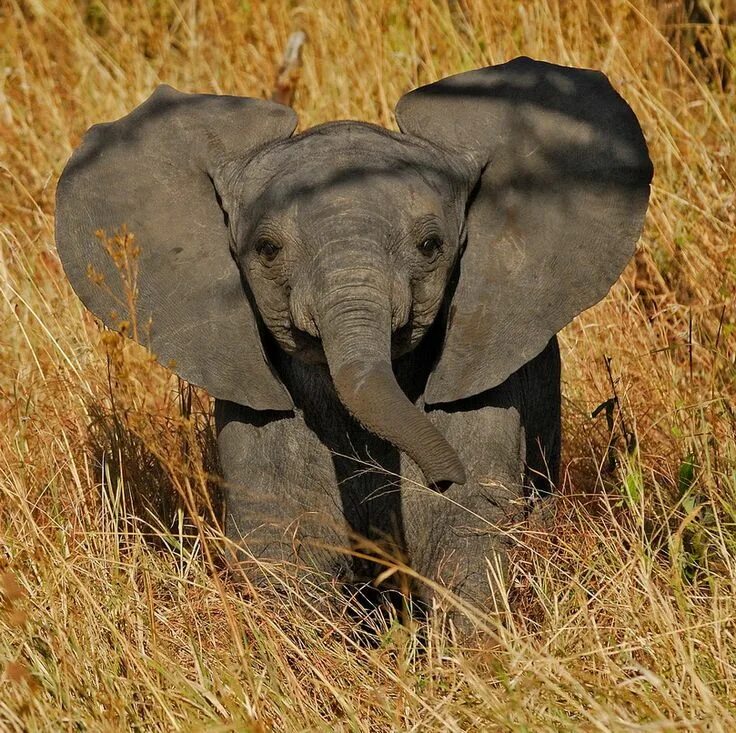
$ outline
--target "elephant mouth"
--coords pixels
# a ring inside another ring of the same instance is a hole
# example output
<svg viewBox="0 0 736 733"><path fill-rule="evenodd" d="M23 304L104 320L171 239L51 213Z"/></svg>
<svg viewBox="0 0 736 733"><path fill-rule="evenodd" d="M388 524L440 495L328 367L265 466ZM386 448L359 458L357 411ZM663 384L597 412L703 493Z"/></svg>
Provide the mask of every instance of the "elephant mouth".
<svg viewBox="0 0 736 733"><path fill-rule="evenodd" d="M293 342L287 350L295 357L306 363L313 364L327 364L327 359L323 348L322 340L296 328L291 328L291 335ZM411 323L407 323L393 332L391 340L391 356L392 360L400 358L415 348L424 334L424 330L414 329Z"/></svg>
<svg viewBox="0 0 736 733"><path fill-rule="evenodd" d="M321 340L294 327L291 332L291 336L293 340L293 344L290 349L286 349L294 356L304 362L312 364L325 364L327 360L324 351Z"/></svg>

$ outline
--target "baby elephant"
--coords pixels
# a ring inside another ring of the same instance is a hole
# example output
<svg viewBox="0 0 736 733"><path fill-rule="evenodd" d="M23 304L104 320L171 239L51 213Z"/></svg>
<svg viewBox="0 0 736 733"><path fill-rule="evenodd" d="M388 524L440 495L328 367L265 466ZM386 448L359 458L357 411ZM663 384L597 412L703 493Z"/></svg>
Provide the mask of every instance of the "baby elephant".
<svg viewBox="0 0 736 733"><path fill-rule="evenodd" d="M273 102L239 97L181 93L164 85L125 118L91 128L63 171L57 194L56 242L66 273L85 305L110 328L121 330L151 348L159 361L213 395L227 506L227 534L244 548L243 557L283 561L349 587L374 581L384 568L375 560L381 551L398 558L427 580L412 584L416 598L429 603L443 587L476 604L492 604L502 582L514 526L525 516L530 498L549 493L557 477L560 447L560 374L556 332L605 295L633 253L647 205L652 166L637 118L601 73L521 58L453 76L406 93L395 108L400 134L362 121L331 121L295 135L296 114Z"/></svg>

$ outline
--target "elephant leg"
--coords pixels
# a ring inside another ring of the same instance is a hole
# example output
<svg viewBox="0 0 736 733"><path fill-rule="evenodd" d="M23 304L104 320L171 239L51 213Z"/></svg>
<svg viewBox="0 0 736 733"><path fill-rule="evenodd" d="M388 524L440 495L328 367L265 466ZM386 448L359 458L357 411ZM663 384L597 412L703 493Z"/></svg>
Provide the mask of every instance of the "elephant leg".
<svg viewBox="0 0 736 733"><path fill-rule="evenodd" d="M402 456L402 499L404 528L407 549L414 569L434 583L448 589L465 601L485 609L491 609L504 600L509 550L517 546L519 525L526 517L530 507L529 500L550 495L557 480L560 444L560 357L556 338L552 338L544 350L496 388L470 398L428 410L429 418L455 448L467 471L467 482L440 492L424 488L421 474L410 460ZM430 601L438 594L429 586L420 584L419 595Z"/></svg>
<svg viewBox="0 0 736 733"><path fill-rule="evenodd" d="M350 544L331 454L299 415L259 412L219 400L216 404L216 419L220 457L223 472L226 507L226 535L243 550L238 555L241 567L254 582L271 584L267 576L277 564L300 579L321 584L349 578L351 565L346 550Z"/></svg>
<svg viewBox="0 0 736 733"><path fill-rule="evenodd" d="M453 412L437 409L429 411L430 418L456 449L467 470L468 479L465 485L453 485L444 491L426 488L417 469L408 460L403 468L402 507L406 544L412 567L430 582L417 584L416 595L429 604L443 596L437 586L448 590L465 602L482 609L490 610L504 602L509 550L515 545L516 528L525 515L526 507L523 484L525 443L518 410L511 405L483 404L483 395L460 404Z"/></svg>

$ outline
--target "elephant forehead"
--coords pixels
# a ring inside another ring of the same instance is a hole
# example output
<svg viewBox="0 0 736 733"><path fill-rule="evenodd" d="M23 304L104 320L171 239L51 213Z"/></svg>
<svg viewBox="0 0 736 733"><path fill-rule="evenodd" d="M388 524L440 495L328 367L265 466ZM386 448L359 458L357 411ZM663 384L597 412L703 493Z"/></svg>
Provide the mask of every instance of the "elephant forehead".
<svg viewBox="0 0 736 733"><path fill-rule="evenodd" d="M401 218L410 218L414 215L434 212L439 214L443 208L443 197L437 187L431 185L414 171L391 169L367 165L339 167L334 165L330 171L310 167L273 180L262 198L263 207L273 214L280 213L297 217L303 220L315 217L322 219L335 216L368 217L379 216L390 219Z"/></svg>
<svg viewBox="0 0 736 733"><path fill-rule="evenodd" d="M280 206L297 205L302 209L312 203L320 205L336 202L346 205L353 203L385 206L398 199L405 205L435 204L438 196L443 196L447 185L446 172L440 160L423 144L395 133L363 123L333 123L317 128L264 152L255 165L268 175L262 176L264 197L269 203Z"/></svg>

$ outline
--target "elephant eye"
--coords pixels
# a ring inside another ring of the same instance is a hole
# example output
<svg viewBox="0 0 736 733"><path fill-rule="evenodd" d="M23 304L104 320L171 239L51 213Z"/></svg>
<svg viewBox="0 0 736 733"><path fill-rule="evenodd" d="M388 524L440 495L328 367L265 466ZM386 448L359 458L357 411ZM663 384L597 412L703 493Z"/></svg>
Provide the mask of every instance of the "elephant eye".
<svg viewBox="0 0 736 733"><path fill-rule="evenodd" d="M268 261L274 260L279 253L281 248L278 244L271 239L267 238L260 238L257 242L255 247L258 254L264 259Z"/></svg>
<svg viewBox="0 0 736 733"><path fill-rule="evenodd" d="M431 256L441 249L442 245L442 241L439 237L431 236L424 239L418 246L419 251L424 255L428 257Z"/></svg>

